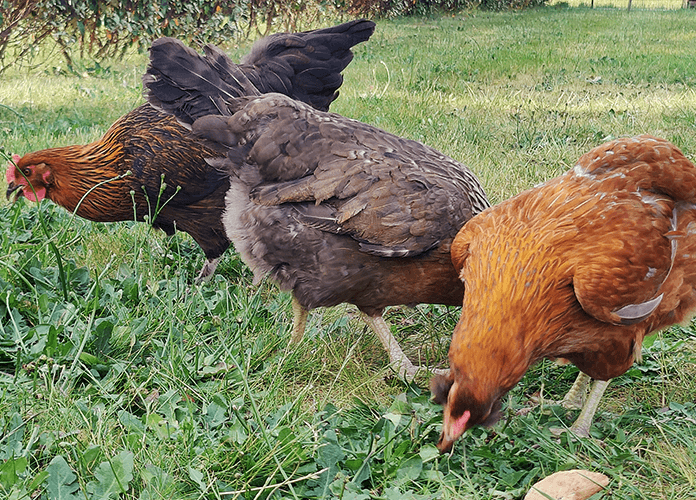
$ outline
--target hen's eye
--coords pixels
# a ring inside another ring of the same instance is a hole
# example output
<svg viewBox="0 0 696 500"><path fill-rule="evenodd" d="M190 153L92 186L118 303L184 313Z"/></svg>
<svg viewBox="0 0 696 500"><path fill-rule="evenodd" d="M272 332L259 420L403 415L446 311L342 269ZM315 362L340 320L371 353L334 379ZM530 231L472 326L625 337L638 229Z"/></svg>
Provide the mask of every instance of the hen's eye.
<svg viewBox="0 0 696 500"><path fill-rule="evenodd" d="M28 177L31 173L31 169L27 167L26 167L22 169L21 170L23 174L24 175Z"/></svg>

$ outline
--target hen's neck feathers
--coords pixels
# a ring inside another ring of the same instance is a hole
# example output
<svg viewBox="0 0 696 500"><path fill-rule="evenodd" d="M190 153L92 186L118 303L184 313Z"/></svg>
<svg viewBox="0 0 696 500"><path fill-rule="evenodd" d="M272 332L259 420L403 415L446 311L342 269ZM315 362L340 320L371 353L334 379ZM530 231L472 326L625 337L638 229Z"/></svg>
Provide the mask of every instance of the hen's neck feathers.
<svg viewBox="0 0 696 500"><path fill-rule="evenodd" d="M143 216L154 209L164 174L169 187L162 198L167 199L173 195L178 184L185 184L192 179L205 184L209 170L202 158L215 155L192 139L188 132L177 124L175 119L160 113L146 104L132 111L115 122L101 139L89 144L49 149L28 154L23 159L27 165L45 163L50 171L47 188L47 197L58 204L82 217L95 221L104 222L134 219L133 197L138 207L137 220L143 220ZM144 185L147 189L149 203L143 190ZM172 166L177 166L178 170L172 170Z"/></svg>
<svg viewBox="0 0 696 500"><path fill-rule="evenodd" d="M106 141L99 141L83 146L71 146L51 149L38 152L29 157L33 165L44 163L49 166L51 174L47 191L48 199L72 212L79 206L76 214L91 220L101 220L101 215L114 215L104 211L106 207L98 207L100 200L105 201L114 196L114 191L130 190L125 180L120 180L99 185L104 181L119 177L126 172L122 145L116 142ZM87 199L79 201L92 189Z"/></svg>

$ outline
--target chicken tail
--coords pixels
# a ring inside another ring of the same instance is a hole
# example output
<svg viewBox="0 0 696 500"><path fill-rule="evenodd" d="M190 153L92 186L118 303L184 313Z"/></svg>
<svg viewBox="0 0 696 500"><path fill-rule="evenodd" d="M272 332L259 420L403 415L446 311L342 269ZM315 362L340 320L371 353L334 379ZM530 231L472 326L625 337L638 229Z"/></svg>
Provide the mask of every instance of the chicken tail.
<svg viewBox="0 0 696 500"><path fill-rule="evenodd" d="M298 33L283 33L273 34L259 40L254 44L250 52L240 61L245 73L262 93L279 92L309 104L322 111L328 111L330 105L339 95L338 89L343 83L342 72L353 59L352 47L368 40L375 30L375 23L363 18L327 28Z"/></svg>
<svg viewBox="0 0 696 500"><path fill-rule="evenodd" d="M236 97L261 95L239 67L230 60L222 51L211 45L205 47L205 58L176 39L167 36L154 41L150 49L150 61L142 82L146 89L146 97L150 104L166 113L174 115L181 124L188 128L199 117L212 114L221 115L230 115L230 105Z"/></svg>

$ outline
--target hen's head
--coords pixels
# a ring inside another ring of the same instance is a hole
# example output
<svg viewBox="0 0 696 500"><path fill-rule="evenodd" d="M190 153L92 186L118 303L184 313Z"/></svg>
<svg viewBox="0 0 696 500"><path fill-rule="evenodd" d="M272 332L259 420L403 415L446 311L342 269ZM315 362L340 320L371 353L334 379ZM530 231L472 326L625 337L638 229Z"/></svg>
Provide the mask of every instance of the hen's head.
<svg viewBox="0 0 696 500"><path fill-rule="evenodd" d="M42 200L46 197L47 189L51 182L52 178L51 172L45 163L32 164L31 160L28 156L21 157L16 154L12 154L12 161L8 162L6 173L6 178L8 186L5 196L9 199L13 193L17 193L17 197L24 196L29 200L34 202Z"/></svg>
<svg viewBox="0 0 696 500"><path fill-rule="evenodd" d="M451 371L447 376L437 375L431 379L430 388L433 394L435 403L443 405L444 409L442 434L437 446L442 454L450 451L455 441L467 430L476 425L491 426L499 420L501 405L499 398L482 397L476 394L471 383L455 371Z"/></svg>

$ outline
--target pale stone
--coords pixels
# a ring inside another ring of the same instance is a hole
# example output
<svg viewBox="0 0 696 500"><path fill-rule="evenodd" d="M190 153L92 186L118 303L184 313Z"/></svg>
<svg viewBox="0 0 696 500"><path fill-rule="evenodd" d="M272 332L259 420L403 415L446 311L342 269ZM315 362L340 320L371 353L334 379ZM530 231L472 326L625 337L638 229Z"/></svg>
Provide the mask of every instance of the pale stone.
<svg viewBox="0 0 696 500"><path fill-rule="evenodd" d="M524 498L524 500L549 500L549 498L556 500L585 500L606 487L609 483L609 478L604 474L583 470L570 470L555 473L543 479L532 486L530 490Z"/></svg>

